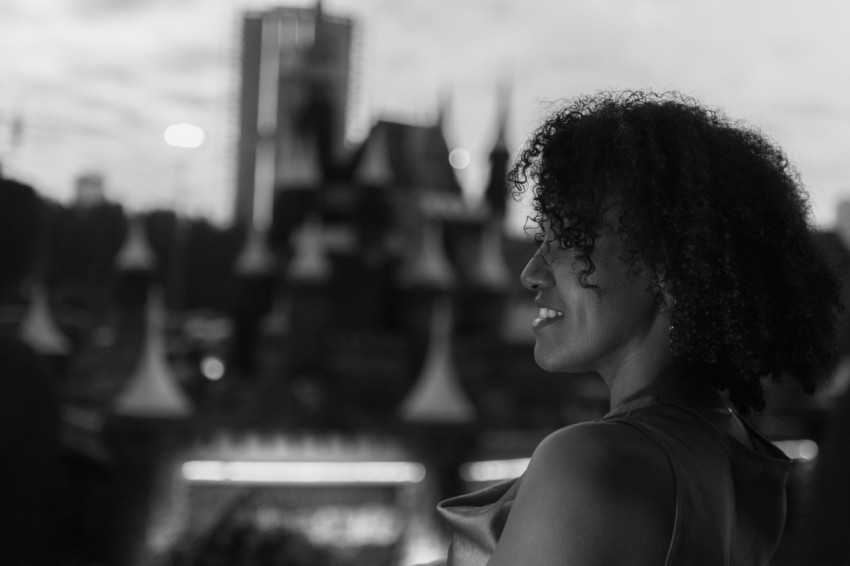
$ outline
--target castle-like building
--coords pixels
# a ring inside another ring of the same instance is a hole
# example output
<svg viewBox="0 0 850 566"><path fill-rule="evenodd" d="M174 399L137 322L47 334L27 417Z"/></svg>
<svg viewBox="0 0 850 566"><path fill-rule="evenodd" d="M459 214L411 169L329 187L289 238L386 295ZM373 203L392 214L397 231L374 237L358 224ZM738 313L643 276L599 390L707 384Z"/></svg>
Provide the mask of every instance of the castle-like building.
<svg viewBox="0 0 850 566"><path fill-rule="evenodd" d="M508 100L503 88L495 120L490 172L482 203L472 206L465 199L448 156L443 109L432 124L408 124L378 119L361 144L345 145L353 21L326 15L320 2L313 8L279 8L245 15L243 26L242 84L235 217L248 234L235 267L252 301L245 301L244 316L237 316L232 364L254 372L262 329L273 315L288 329L285 366L290 379L319 379L322 389L336 399L334 412L345 412L344 404L353 399L368 400L368 412L392 414L422 372L431 338L435 304L449 305L452 363L459 363L467 388L476 382L485 395L474 402L511 421L509 406L524 394L498 396L504 369L523 375L542 375L530 359L532 298L519 287L518 274L532 250L529 244L506 237L503 227L507 199L506 174L510 157L505 139ZM527 397L547 397L545 386L540 395L528 389ZM542 415L533 411L528 416L532 421Z"/></svg>
<svg viewBox="0 0 850 566"><path fill-rule="evenodd" d="M101 246L107 267L81 278L74 293L98 295L102 313L85 312L79 331L68 340L66 308L59 313L60 329L51 315L47 281L35 287L19 331L42 355L73 358L63 382L63 438L70 452L88 458L74 479L82 508L99 523L80 527L80 540L100 541L112 563L140 564L175 550L173 564L202 564L205 551L226 562L238 542L266 537L303 553L310 548L288 531L324 526L332 547L351 536L339 560L312 563L409 565L437 558L446 546L431 518L434 499L523 470L514 466L549 430L600 415L608 407L605 385L595 377L546 374L533 363L533 295L521 287L518 277L534 246L505 233L508 99L504 90L494 117L490 169L482 201L473 205L465 199L449 159L444 111L429 125L376 119L362 143L347 144L344 135L351 112L353 21L324 13L321 2L312 8L276 8L244 15L234 226L217 232L207 225L195 235L173 215L171 231L151 229L164 218L130 218L104 204L102 178L80 177L77 207L57 229L58 257L72 257L68 270L82 262L76 248ZM235 299L214 306L191 294L208 287ZM178 260L203 255L211 261L190 272ZM95 225L109 227L113 237L82 230ZM773 431L777 437L802 437L799 429ZM174 482L161 480L178 462L181 467ZM830 239L835 255L847 259L845 247ZM194 562L179 553L186 549L202 552ZM357 562L351 550L374 554Z"/></svg>

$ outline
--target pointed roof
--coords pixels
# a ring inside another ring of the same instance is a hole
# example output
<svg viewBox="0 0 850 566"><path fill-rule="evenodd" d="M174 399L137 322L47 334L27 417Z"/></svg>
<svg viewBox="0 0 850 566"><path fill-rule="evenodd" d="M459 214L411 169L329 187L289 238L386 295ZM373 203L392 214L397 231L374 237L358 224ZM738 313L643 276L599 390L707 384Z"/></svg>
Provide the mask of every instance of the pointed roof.
<svg viewBox="0 0 850 566"><path fill-rule="evenodd" d="M502 235L501 224L498 218L491 220L482 227L480 235L479 248L472 259L469 274L470 282L474 285L491 289L505 290L509 287L511 278L502 249Z"/></svg>
<svg viewBox="0 0 850 566"><path fill-rule="evenodd" d="M392 160L387 122L379 122L373 129L366 141L363 145L352 176L354 182L363 185L385 186L392 185L396 178L396 171Z"/></svg>
<svg viewBox="0 0 850 566"><path fill-rule="evenodd" d="M401 405L399 414L405 421L439 423L467 423L475 420L476 412L461 384L453 357L451 344L452 330L452 315L450 299L437 301L433 306L428 349L421 372L413 388Z"/></svg>
<svg viewBox="0 0 850 566"><path fill-rule="evenodd" d="M152 270L156 263L156 257L148 241L143 218L139 216L135 216L129 220L127 233L123 244L117 253L115 261L118 269L127 271L131 270L146 271Z"/></svg>
<svg viewBox="0 0 850 566"><path fill-rule="evenodd" d="M835 226L834 230L839 239L846 249L850 250L850 201L844 200L838 204Z"/></svg>
<svg viewBox="0 0 850 566"><path fill-rule="evenodd" d="M453 98L451 88L445 87L440 94L438 101L437 116L435 126L439 128L445 133L445 129L451 117L451 111Z"/></svg>
<svg viewBox="0 0 850 566"><path fill-rule="evenodd" d="M506 208L507 190L507 172L509 165L510 156L506 140L506 133L510 102L510 93L509 86L505 83L499 88L497 96L497 131L493 146L490 153L490 173L485 190L485 200L492 209L499 215L504 214Z"/></svg>
<svg viewBox="0 0 850 566"><path fill-rule="evenodd" d="M498 153L507 153L506 133L509 117L511 101L511 85L504 81L497 90L497 130L496 139L491 154Z"/></svg>
<svg viewBox="0 0 850 566"><path fill-rule="evenodd" d="M310 217L304 223L295 236L295 253L288 266L287 273L291 281L311 281L320 282L328 279L332 270L332 265L326 254L326 245L324 239L324 231L318 220L314 217Z"/></svg>
<svg viewBox="0 0 850 566"><path fill-rule="evenodd" d="M70 350L70 342L57 325L51 311L47 291L43 282L35 282L32 286L29 307L20 326L20 337L36 351L42 354L50 355L59 354L67 354Z"/></svg>
<svg viewBox="0 0 850 566"><path fill-rule="evenodd" d="M352 179L356 182L366 184L392 185L405 190L424 189L443 191L458 194L462 191L454 171L448 161L449 149L440 124L425 126L382 120L375 124L355 157L352 169Z"/></svg>
<svg viewBox="0 0 850 566"><path fill-rule="evenodd" d="M234 270L238 275L249 276L267 275L273 272L277 262L275 257L268 244L268 236L266 231L258 229L252 225L248 229L247 237L243 246L234 263Z"/></svg>
<svg viewBox="0 0 850 566"><path fill-rule="evenodd" d="M189 417L193 411L192 403L177 383L176 377L167 361L165 343L165 310L161 291L156 289L151 291L148 298L145 340L136 366L127 382L112 401L113 412L119 416L145 418L182 418Z"/></svg>
<svg viewBox="0 0 850 566"><path fill-rule="evenodd" d="M426 287L444 289L451 287L456 280L454 271L444 249L441 225L424 219L415 248L405 256L405 260L397 273L397 280L400 285L407 287Z"/></svg>

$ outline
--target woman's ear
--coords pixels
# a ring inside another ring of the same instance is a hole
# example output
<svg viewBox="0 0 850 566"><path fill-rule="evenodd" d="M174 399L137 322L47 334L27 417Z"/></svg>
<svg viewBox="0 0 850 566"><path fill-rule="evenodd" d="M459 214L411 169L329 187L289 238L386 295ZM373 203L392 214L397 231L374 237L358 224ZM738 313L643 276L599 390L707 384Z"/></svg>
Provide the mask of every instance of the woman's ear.
<svg viewBox="0 0 850 566"><path fill-rule="evenodd" d="M662 287L662 295L663 303L665 307L668 311L671 310L675 303L675 300L672 295L666 287Z"/></svg>
<svg viewBox="0 0 850 566"><path fill-rule="evenodd" d="M669 313L671 312L675 303L675 299L671 290L670 285L663 271L659 269L656 271L658 279L657 282L657 287L659 298L659 308Z"/></svg>

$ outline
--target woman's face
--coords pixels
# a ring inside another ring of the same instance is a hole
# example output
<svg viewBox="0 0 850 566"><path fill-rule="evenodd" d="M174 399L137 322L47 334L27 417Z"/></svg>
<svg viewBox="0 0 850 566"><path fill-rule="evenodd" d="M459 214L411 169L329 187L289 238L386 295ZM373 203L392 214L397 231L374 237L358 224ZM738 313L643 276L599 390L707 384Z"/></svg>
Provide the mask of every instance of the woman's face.
<svg viewBox="0 0 850 566"><path fill-rule="evenodd" d="M540 312L532 324L536 339L534 354L537 364L549 372L596 372L603 376L613 376L639 361L648 348L655 348L658 340L649 338L663 327L666 336L667 320L649 291L650 273L638 260L629 274L629 265L622 260L623 250L619 235L610 227L602 227L591 255L596 269L587 279L587 283L597 287L581 287L577 276L585 266L576 249L561 248L556 240L543 243L522 272L521 281L526 288L536 292L535 300Z"/></svg>

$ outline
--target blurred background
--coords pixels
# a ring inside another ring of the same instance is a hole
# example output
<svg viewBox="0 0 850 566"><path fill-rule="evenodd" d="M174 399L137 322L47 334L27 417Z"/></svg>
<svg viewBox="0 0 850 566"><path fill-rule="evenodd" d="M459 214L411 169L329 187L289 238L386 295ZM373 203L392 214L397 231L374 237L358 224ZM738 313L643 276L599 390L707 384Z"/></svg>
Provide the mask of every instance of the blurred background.
<svg viewBox="0 0 850 566"><path fill-rule="evenodd" d="M39 365L0 368L3 440L0 452L9 492L42 494L44 513L27 504L0 510L2 524L22 527L50 515L38 537L45 556L29 563L71 565L340 564L413 564L444 556L447 540L433 509L438 500L520 474L536 443L555 428L600 416L608 410L605 386L593 376L546 375L533 364L531 323L537 309L517 278L534 247L523 229L528 207L505 194L507 169L522 142L554 101L603 88L679 89L761 128L787 150L810 192L818 239L842 280L850 277L850 122L847 21L850 7L836 0L812 7L793 2L549 1L543 0L258 2L183 0L8 0L0 6L0 176L35 187L41 205L28 278L0 297L0 332L36 352ZM847 516L848 321L841 319L842 348L817 395L805 398L792 386L771 386L767 410L750 420L797 462L789 487L789 524L776 564L840 564L843 550L828 533ZM18 217L13 200L3 200L4 221ZM18 247L13 232L2 249L12 257Z"/></svg>

